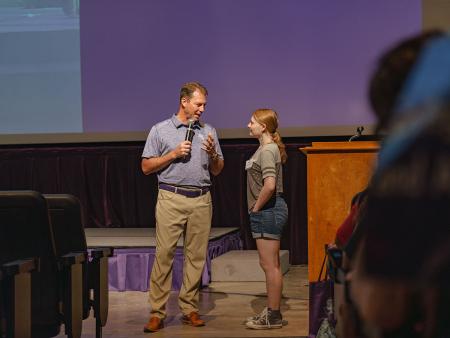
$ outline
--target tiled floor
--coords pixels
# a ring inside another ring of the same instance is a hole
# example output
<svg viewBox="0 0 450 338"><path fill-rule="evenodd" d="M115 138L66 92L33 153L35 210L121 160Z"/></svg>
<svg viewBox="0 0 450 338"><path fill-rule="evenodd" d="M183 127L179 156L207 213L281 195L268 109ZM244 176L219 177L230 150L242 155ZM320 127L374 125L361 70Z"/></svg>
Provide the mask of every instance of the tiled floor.
<svg viewBox="0 0 450 338"><path fill-rule="evenodd" d="M135 337L173 338L178 337L196 338L241 337L294 337L307 336L308 326L308 299L307 266L295 266L290 268L284 279L284 287L282 305L283 318L288 321L288 325L281 329L267 330L248 330L243 324L243 320L248 316L261 311L266 304L265 289L265 282L216 282L201 290L200 313L207 322L205 327L195 328L181 324L177 301L177 292L172 292L168 304L168 317L165 322L165 328L159 332L150 334L143 333L143 327L148 319L149 307L147 300L148 293L138 292L110 292L110 301L108 322L103 331L103 336L116 338ZM95 337L95 324L92 316L83 322L83 337Z"/></svg>

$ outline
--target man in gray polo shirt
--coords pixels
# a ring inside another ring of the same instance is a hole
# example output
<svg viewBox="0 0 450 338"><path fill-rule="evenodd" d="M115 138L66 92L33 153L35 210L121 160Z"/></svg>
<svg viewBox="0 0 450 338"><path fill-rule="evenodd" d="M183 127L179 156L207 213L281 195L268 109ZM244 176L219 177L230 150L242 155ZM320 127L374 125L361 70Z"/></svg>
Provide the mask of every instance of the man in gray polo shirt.
<svg viewBox="0 0 450 338"><path fill-rule="evenodd" d="M153 126L148 136L142 156L142 170L145 174L158 173L159 190L156 208L156 253L150 280L150 291L149 300L151 307L150 319L144 328L144 332L155 332L163 328L163 321L166 316L165 306L170 294L172 279L172 268L174 253L179 238L184 232L184 253L183 282L179 295L179 305L183 315L182 319L183 323L194 326L202 326L206 323L199 318L198 307L200 281L205 262L212 217L212 203L209 188L211 184L210 173L217 176L223 168L224 162L216 131L213 127L200 121L200 117L206 108L208 90L198 82L185 83L180 91L179 109L176 115ZM192 142L185 139L189 125L194 132Z"/></svg>

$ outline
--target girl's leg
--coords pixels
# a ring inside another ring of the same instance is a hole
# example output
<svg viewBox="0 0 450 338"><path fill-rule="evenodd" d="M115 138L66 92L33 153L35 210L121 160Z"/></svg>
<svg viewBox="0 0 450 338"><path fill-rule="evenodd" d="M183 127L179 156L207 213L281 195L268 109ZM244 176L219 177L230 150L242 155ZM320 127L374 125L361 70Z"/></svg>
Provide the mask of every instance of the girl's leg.
<svg viewBox="0 0 450 338"><path fill-rule="evenodd" d="M282 276L279 257L280 241L271 239L259 238L256 241L261 266L266 275L266 285L268 301L268 308L275 310L280 310L280 305L282 293Z"/></svg>

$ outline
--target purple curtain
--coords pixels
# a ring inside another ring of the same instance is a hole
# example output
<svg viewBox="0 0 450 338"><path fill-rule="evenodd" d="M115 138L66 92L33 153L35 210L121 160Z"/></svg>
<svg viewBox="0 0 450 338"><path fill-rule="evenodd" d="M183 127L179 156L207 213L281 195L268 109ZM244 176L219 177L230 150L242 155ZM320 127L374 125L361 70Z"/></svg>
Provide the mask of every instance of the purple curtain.
<svg viewBox="0 0 450 338"><path fill-rule="evenodd" d="M18 146L8 146L0 150L0 190L34 190L44 193L67 193L75 195L80 199L83 210L84 227L154 227L154 211L157 195L157 182L156 175L144 176L141 171L140 164L143 142L130 143L65 145L22 147ZM221 144L225 159L225 167L222 173L213 179L212 193L214 206L213 227L239 227L244 249L255 249L255 243L249 231L246 201L246 183L245 162L257 148L256 143L239 143L235 140L222 140ZM285 196L289 209L289 220L281 244L282 249L290 250L291 264L307 264L306 190L306 158L299 152L298 147L306 145L298 142L291 142L287 139L286 145L289 158L284 168L284 182Z"/></svg>
<svg viewBox="0 0 450 338"><path fill-rule="evenodd" d="M109 258L109 289L115 291L126 291L130 290L137 291L147 291L149 286L150 276L154 261L156 248L129 248L115 249L113 257ZM242 248L240 237L238 233L231 233L208 243L207 256L205 267L203 271L201 283L203 287L210 284L211 280L211 260L231 250L241 250ZM172 290L180 290L183 279L183 265L184 259L183 248L177 248L175 252L172 273Z"/></svg>

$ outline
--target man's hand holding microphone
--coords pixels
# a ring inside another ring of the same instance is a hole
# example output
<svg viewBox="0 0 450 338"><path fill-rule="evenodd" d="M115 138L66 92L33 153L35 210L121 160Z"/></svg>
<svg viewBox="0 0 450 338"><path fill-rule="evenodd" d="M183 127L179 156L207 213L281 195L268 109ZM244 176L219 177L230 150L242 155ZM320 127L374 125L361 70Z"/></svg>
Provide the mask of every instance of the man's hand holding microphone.
<svg viewBox="0 0 450 338"><path fill-rule="evenodd" d="M188 127L186 131L185 140L178 145L174 150L175 158L186 157L190 154L191 151L192 141L195 134L193 127L195 120L189 119ZM213 160L217 159L218 155L215 149L215 141L211 133L208 133L208 137L203 143L202 149L206 151L211 159Z"/></svg>
<svg viewBox="0 0 450 338"><path fill-rule="evenodd" d="M188 122L188 126L186 131L185 140L178 145L174 150L175 158L186 157L190 154L191 150L192 141L195 134L193 127L195 120L191 119Z"/></svg>
<svg viewBox="0 0 450 338"><path fill-rule="evenodd" d="M175 155L175 158L185 157L189 155L191 150L191 142L189 141L183 141L173 150Z"/></svg>

